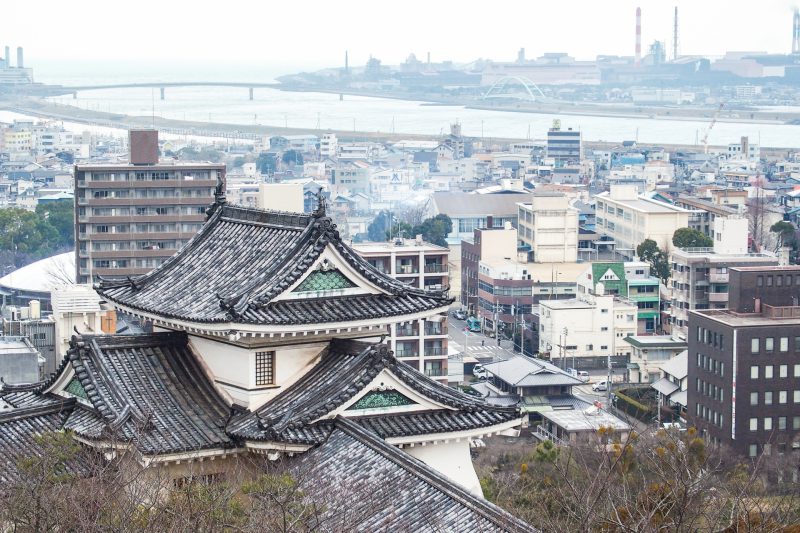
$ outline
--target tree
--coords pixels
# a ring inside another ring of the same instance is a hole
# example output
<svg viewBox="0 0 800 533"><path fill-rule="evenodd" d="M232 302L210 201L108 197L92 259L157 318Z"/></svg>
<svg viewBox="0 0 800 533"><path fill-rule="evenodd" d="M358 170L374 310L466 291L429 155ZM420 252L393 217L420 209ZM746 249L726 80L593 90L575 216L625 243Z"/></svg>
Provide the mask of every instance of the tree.
<svg viewBox="0 0 800 533"><path fill-rule="evenodd" d="M74 246L74 207L72 199L65 199L52 202L41 203L37 205L35 212L57 231L60 237L59 242L55 244L59 248L70 248Z"/></svg>
<svg viewBox="0 0 800 533"><path fill-rule="evenodd" d="M270 175L274 173L277 167L276 154L269 152L262 152L256 160L256 166L259 173L266 175Z"/></svg>
<svg viewBox="0 0 800 533"><path fill-rule="evenodd" d="M672 238L673 245L679 248L690 248L713 247L713 240L701 232L691 228L685 227L675 231Z"/></svg>
<svg viewBox="0 0 800 533"><path fill-rule="evenodd" d="M58 246L59 232L43 218L32 212L18 208L0 209L0 250L15 252L35 254L48 251Z"/></svg>
<svg viewBox="0 0 800 533"><path fill-rule="evenodd" d="M440 246L447 247L446 236L453 231L451 218L444 214L439 214L434 217L426 219L419 225L414 227L411 232L415 235L422 235L423 240Z"/></svg>
<svg viewBox="0 0 800 533"><path fill-rule="evenodd" d="M649 262L651 269L651 274L659 278L665 285L671 274L671 271L669 263L669 259L667 253L661 250L653 239L646 239L637 247L636 252L641 261Z"/></svg>
<svg viewBox="0 0 800 533"><path fill-rule="evenodd" d="M770 232L777 234L777 238L776 251L777 251L784 247L790 247L794 250L796 250L798 245L796 232L797 230L791 222L784 221L780 221L773 224L770 228Z"/></svg>
<svg viewBox="0 0 800 533"><path fill-rule="evenodd" d="M388 233L390 212L386 211L380 211L368 226L367 231L368 240L375 242L386 242Z"/></svg>
<svg viewBox="0 0 800 533"><path fill-rule="evenodd" d="M284 152L281 159L284 164L289 165L303 165L304 162L302 154L299 151L291 149Z"/></svg>

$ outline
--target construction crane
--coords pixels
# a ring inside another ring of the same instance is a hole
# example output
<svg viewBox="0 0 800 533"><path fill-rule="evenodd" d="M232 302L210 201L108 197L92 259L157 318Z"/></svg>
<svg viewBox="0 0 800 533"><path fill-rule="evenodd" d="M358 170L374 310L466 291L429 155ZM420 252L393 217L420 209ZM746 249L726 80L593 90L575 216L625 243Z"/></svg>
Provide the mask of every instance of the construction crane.
<svg viewBox="0 0 800 533"><path fill-rule="evenodd" d="M723 110L725 104L723 101L719 106L712 119L703 137L704 153L708 155L708 138L711 131L718 119L722 110Z"/></svg>

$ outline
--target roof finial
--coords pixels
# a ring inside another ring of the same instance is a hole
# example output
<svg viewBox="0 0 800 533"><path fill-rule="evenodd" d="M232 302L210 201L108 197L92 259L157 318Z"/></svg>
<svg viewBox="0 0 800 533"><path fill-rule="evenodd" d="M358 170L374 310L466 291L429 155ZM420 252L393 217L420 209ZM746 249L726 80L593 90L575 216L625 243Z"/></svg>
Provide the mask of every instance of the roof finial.
<svg viewBox="0 0 800 533"><path fill-rule="evenodd" d="M326 217L326 212L325 197L324 197L322 188L321 186L317 193L317 207L313 214L316 218Z"/></svg>
<svg viewBox="0 0 800 533"><path fill-rule="evenodd" d="M218 208L226 204L227 202L224 189L224 183L221 177L217 177L217 184L214 193L214 201L209 207L206 211L207 221L211 217Z"/></svg>

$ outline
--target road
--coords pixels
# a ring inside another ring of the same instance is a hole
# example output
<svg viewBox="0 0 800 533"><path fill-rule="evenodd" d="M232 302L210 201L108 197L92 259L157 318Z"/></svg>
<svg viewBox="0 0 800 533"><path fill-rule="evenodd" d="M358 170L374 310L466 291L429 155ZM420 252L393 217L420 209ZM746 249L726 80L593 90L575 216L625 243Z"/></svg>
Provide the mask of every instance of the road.
<svg viewBox="0 0 800 533"><path fill-rule="evenodd" d="M474 333L465 331L466 325L465 321L457 319L448 314L448 343L455 351L464 352L469 355L480 359L487 358L506 359L514 355L512 344L511 340L501 340L499 347L497 340L486 336L481 333Z"/></svg>

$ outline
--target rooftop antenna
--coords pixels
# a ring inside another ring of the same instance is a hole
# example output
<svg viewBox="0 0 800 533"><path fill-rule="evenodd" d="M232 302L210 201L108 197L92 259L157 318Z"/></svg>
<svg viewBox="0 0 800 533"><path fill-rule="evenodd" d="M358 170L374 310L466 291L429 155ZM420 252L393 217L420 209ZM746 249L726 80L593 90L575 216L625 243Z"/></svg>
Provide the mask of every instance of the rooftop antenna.
<svg viewBox="0 0 800 533"><path fill-rule="evenodd" d="M675 6L674 11L674 15L673 38L673 61L678 60L678 8L679 7Z"/></svg>

